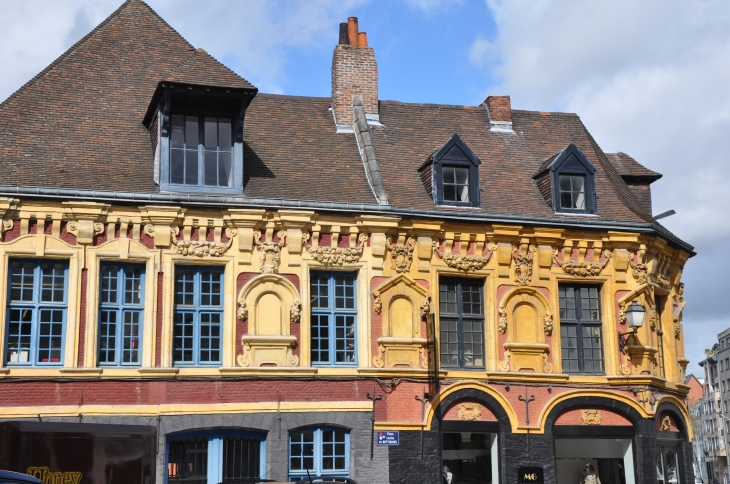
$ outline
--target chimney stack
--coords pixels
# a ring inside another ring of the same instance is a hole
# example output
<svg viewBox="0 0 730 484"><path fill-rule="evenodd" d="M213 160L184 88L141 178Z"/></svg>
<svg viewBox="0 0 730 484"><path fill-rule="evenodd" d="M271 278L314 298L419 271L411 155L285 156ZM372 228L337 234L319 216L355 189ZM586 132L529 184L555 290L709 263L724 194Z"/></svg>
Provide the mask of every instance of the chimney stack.
<svg viewBox="0 0 730 484"><path fill-rule="evenodd" d="M490 124L490 130L500 132L513 132L512 126L511 107L511 101L509 96L490 96L485 100L485 104L489 116Z"/></svg>
<svg viewBox="0 0 730 484"><path fill-rule="evenodd" d="M339 43L334 50L332 64L332 106L338 131L352 132L351 126L355 123L353 101L355 96L362 97L364 112L368 120L378 122L378 73L374 50L368 46L367 34L359 31L358 21L357 17L349 17L347 23L340 23Z"/></svg>

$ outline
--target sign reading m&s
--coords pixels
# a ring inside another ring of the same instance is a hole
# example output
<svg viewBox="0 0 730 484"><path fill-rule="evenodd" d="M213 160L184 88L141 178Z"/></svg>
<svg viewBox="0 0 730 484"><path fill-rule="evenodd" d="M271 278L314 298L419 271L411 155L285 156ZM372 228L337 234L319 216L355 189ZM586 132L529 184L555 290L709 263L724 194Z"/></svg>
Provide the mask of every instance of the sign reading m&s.
<svg viewBox="0 0 730 484"><path fill-rule="evenodd" d="M544 484L544 477L543 468L539 467L518 467L518 484Z"/></svg>

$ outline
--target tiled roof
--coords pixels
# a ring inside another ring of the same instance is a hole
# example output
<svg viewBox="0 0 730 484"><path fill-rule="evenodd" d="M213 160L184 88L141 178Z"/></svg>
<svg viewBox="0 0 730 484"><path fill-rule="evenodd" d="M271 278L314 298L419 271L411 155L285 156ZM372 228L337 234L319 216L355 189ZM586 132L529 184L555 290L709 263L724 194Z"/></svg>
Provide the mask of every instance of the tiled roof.
<svg viewBox="0 0 730 484"><path fill-rule="evenodd" d="M662 175L647 168L639 163L632 157L622 152L615 153L605 153L608 158L615 167L621 176L627 178L645 178L652 182L660 179Z"/></svg>
<svg viewBox="0 0 730 484"><path fill-rule="evenodd" d="M151 193L160 192L153 180L153 156L149 135L142 122L153 94L161 81L251 89L256 88L201 50L196 50L140 0L130 0L46 69L0 105L0 166L5 185ZM608 157L592 138L577 115L513 110L512 117L514 133L493 132L484 106L452 106L381 101L379 108L381 127L371 126L371 137L392 214L437 209L417 170L456 132L480 160L481 207L449 210L499 215L561 221L540 193L534 175L554 155L573 142L596 168L597 213L590 220L657 224L621 178L626 173L658 176L625 155ZM376 205L354 134L335 132L330 99L258 94L247 109L244 128L244 198L292 200Z"/></svg>
<svg viewBox="0 0 730 484"><path fill-rule="evenodd" d="M188 58L184 61L165 77L163 81L216 87L223 87L239 89L257 89L253 85L237 74L222 64L200 47Z"/></svg>

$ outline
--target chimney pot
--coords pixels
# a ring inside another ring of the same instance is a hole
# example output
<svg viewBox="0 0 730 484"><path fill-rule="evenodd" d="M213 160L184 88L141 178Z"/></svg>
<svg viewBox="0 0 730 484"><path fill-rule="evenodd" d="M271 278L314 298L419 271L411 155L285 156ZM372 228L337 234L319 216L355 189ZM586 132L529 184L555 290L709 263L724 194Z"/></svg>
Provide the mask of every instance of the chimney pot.
<svg viewBox="0 0 730 484"><path fill-rule="evenodd" d="M357 46L360 47L368 47L367 35L366 32L359 32L358 37L358 42Z"/></svg>
<svg viewBox="0 0 730 484"><path fill-rule="evenodd" d="M357 48L358 42L358 21L357 17L348 17L348 23L349 45Z"/></svg>
<svg viewBox="0 0 730 484"><path fill-rule="evenodd" d="M348 22L342 22L341 24L340 22L339 33L339 44L349 44Z"/></svg>

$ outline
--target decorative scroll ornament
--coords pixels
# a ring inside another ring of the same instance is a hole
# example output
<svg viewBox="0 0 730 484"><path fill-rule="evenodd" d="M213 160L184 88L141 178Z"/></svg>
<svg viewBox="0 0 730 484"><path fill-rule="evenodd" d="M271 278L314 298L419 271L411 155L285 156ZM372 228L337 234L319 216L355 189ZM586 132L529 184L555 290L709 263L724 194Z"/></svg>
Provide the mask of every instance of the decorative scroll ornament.
<svg viewBox="0 0 730 484"><path fill-rule="evenodd" d="M626 316L625 309L625 305L620 305L619 307L619 311L618 320L621 325L625 325L627 321Z"/></svg>
<svg viewBox="0 0 730 484"><path fill-rule="evenodd" d="M391 253L392 268L398 273L402 273L409 270L413 259L413 252L415 247L416 241L411 237L408 238L405 245L401 246L391 246L391 238L389 237L386 242L388 249Z"/></svg>
<svg viewBox="0 0 730 484"><path fill-rule="evenodd" d="M242 321L246 320L246 319L248 315L248 310L247 305L245 300L239 299L239 307L237 311L237 318Z"/></svg>
<svg viewBox="0 0 730 484"><path fill-rule="evenodd" d="M93 237L104 232L104 224L87 220L81 220L79 221L70 221L67 225L67 231L77 237L77 242L80 244L89 244L93 243Z"/></svg>
<svg viewBox="0 0 730 484"><path fill-rule="evenodd" d="M421 311L424 316L428 315L430 312L430 305L431 297L430 295L425 297L423 302L421 306Z"/></svg>
<svg viewBox="0 0 730 484"><path fill-rule="evenodd" d="M647 265L644 263L640 263L636 264L630 263L630 264L634 278L638 284L642 284L646 283L648 278L647 273Z"/></svg>
<svg viewBox="0 0 730 484"><path fill-rule="evenodd" d="M662 420L660 426L660 430L663 431L670 431L671 429L671 420L669 416L665 416Z"/></svg>
<svg viewBox="0 0 730 484"><path fill-rule="evenodd" d="M356 247L329 247L323 246L313 247L309 247L308 251L314 260L324 265L328 266L337 265L341 266L347 263L355 263L359 261L363 254L364 245L368 238L368 234L359 234L358 240L361 244Z"/></svg>
<svg viewBox="0 0 730 484"><path fill-rule="evenodd" d="M443 261L448 267L467 272L480 270L488 263L491 257L493 250L488 246L489 252L486 256L464 255L449 253L443 253L438 249L439 245L438 241L433 241L433 250Z"/></svg>
<svg viewBox="0 0 730 484"><path fill-rule="evenodd" d="M290 308L290 317L292 322L298 322L300 321L301 313L301 302L298 298L296 299L295 299L291 307Z"/></svg>
<svg viewBox="0 0 730 484"><path fill-rule="evenodd" d="M656 284L663 288L669 288L671 284L670 279L665 275L660 273L655 276L655 280Z"/></svg>
<svg viewBox="0 0 730 484"><path fill-rule="evenodd" d="M575 276L581 277L598 276L607 265L612 256L612 252L608 250L604 250L603 254L605 258L603 262L581 262L570 259L561 262L557 257L557 251L554 251L554 259L557 265L562 268L564 273Z"/></svg>
<svg viewBox="0 0 730 484"><path fill-rule="evenodd" d="M506 310L504 306L500 305L498 309L499 314L498 329L499 333L504 334L506 333L507 329L507 315Z"/></svg>
<svg viewBox="0 0 730 484"><path fill-rule="evenodd" d="M520 286L527 286L531 281L533 270L533 255L536 250L535 246L530 245L526 254L524 255L512 253L512 257L515 264L515 276L514 281Z"/></svg>
<svg viewBox="0 0 730 484"><path fill-rule="evenodd" d="M266 242L261 242L261 231L255 231L254 234L255 245L259 248L261 265L261 272L264 274L278 274L281 256L281 249L285 244L285 240L287 235L286 231L279 231L277 234L279 238L279 242L268 241Z"/></svg>
<svg viewBox="0 0 730 484"><path fill-rule="evenodd" d="M375 296L375 298L373 308L374 312L380 314L382 309L382 300L379 294Z"/></svg>
<svg viewBox="0 0 730 484"><path fill-rule="evenodd" d="M552 314L547 314L544 318L544 331L546 335L551 336L553 331L553 318Z"/></svg>
<svg viewBox="0 0 730 484"><path fill-rule="evenodd" d="M181 255L195 257L220 257L232 246L233 238L237 233L236 229L229 228L225 230L228 237L228 242L225 243L209 241L190 241L180 240L176 237L179 233L177 226L173 231L172 244L177 247L176 253Z"/></svg>
<svg viewBox="0 0 730 484"><path fill-rule="evenodd" d="M474 421L481 420L481 407L477 404L460 404L457 412L459 420L466 421Z"/></svg>
<svg viewBox="0 0 730 484"><path fill-rule="evenodd" d="M582 410L582 420L585 425L589 425L596 426L601 425L602 421L602 416L600 410Z"/></svg>

